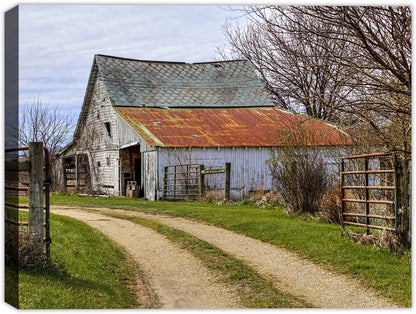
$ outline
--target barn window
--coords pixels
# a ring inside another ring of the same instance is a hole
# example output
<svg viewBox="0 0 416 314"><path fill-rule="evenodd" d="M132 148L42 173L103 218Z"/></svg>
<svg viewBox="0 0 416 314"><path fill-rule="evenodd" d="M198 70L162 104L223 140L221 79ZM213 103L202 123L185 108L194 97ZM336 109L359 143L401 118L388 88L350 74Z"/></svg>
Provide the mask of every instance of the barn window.
<svg viewBox="0 0 416 314"><path fill-rule="evenodd" d="M104 124L108 135L111 139L112 136L111 131L111 126L109 122L105 122Z"/></svg>
<svg viewBox="0 0 416 314"><path fill-rule="evenodd" d="M107 166L110 166L110 159L108 156L106 159Z"/></svg>

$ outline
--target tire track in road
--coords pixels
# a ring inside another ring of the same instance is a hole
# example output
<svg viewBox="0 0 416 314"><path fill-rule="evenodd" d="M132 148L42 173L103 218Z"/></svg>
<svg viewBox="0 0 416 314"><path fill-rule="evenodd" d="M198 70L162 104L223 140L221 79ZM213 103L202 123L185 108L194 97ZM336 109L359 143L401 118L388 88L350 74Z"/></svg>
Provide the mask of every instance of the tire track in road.
<svg viewBox="0 0 416 314"><path fill-rule="evenodd" d="M214 274L203 265L195 257L185 250L181 249L162 235L151 229L128 221L77 209L69 209L61 210L53 209L53 214L65 215L82 221L105 234L116 243L123 247L146 275L150 285L158 296L163 308L188 309L207 308L241 308L237 294L218 281Z"/></svg>
<svg viewBox="0 0 416 314"><path fill-rule="evenodd" d="M278 289L288 292L319 308L398 308L397 304L377 294L374 290L365 288L357 281L344 275L330 271L310 261L301 258L296 254L285 249L224 229L186 218L174 217L159 213L150 213L118 209L103 209L97 208L97 210L104 210L112 212L119 212L125 214L153 220L188 233L215 246L252 266L257 272L267 278L271 277Z"/></svg>

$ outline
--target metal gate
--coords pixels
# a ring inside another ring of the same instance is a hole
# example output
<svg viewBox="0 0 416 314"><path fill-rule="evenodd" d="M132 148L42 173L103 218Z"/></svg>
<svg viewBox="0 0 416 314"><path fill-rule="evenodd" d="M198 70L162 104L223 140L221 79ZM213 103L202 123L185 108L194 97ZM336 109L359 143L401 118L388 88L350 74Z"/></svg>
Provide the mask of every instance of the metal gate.
<svg viewBox="0 0 416 314"><path fill-rule="evenodd" d="M5 210L6 208L5 217L6 226L8 224L16 227L18 232L20 232L22 227L27 228L29 227L30 221L20 221L17 209L29 210L32 204L29 197L29 204L20 204L18 200L19 200L20 193L28 194L30 190L28 179L29 179L31 168L31 162L29 159L20 157L18 152L29 150L29 148L32 143L29 143L29 146L24 147L12 148L5 149ZM46 147L43 145L43 163L41 162L39 171L43 171L43 191L40 191L42 195L37 198L45 199L43 208L44 212L43 219L44 237L43 242L45 249L45 253L48 258L50 257L50 245L51 241L50 232L50 176L49 153Z"/></svg>
<svg viewBox="0 0 416 314"><path fill-rule="evenodd" d="M200 196L200 169L199 164L191 163L187 164L183 164L169 165L164 167L163 188L162 200L197 200Z"/></svg>
<svg viewBox="0 0 416 314"><path fill-rule="evenodd" d="M162 200L196 200L203 196L205 192L205 176L217 174L221 173L225 174L224 179L224 199L229 200L230 198L230 187L231 163L227 162L225 164L225 168L219 169L205 169L204 165L194 163L170 165L164 167Z"/></svg>
<svg viewBox="0 0 416 314"><path fill-rule="evenodd" d="M398 228L398 166L396 153L380 153L361 155L342 157L341 170L342 227L344 231L347 225L352 226L358 230L364 227L366 235L369 235L371 229L385 230L397 232Z"/></svg>

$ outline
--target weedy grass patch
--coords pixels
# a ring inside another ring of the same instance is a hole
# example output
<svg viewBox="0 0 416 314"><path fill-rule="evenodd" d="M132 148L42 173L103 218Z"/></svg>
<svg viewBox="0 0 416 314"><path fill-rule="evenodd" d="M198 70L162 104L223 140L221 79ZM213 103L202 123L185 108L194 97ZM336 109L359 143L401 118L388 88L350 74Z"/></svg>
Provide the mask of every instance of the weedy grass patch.
<svg viewBox="0 0 416 314"><path fill-rule="evenodd" d="M57 215L51 215L51 234L52 238L51 251L51 259L56 267L42 271L38 269L21 269L18 274L19 308L24 309L102 309L135 308L141 306L136 300L133 288L136 276L135 267L132 261L128 259L125 253L104 235L85 224L74 219ZM12 272L11 268L7 266L6 272Z"/></svg>

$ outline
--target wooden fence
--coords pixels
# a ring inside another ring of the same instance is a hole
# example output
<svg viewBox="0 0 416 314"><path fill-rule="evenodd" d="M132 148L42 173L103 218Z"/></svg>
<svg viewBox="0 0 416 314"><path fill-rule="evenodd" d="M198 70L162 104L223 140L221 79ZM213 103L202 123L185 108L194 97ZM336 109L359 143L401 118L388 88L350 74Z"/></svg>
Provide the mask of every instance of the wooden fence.
<svg viewBox="0 0 416 314"><path fill-rule="evenodd" d="M9 148L4 150L6 154L5 163L5 172L9 174L5 182L5 190L18 192L21 191L28 191L28 205L19 203L18 197L6 197L5 204L6 211L5 216L6 225L17 227L16 233L19 234L19 227L27 227L29 235L32 237L35 246L37 245L42 250L44 245L47 258L50 254L50 245L51 241L50 232L50 206L49 202L50 186L50 177L49 154L47 148L43 146L43 142L30 142L28 147ZM19 220L19 215L16 209L21 209L28 210L29 213L27 222ZM20 172L28 172L28 181L25 185L20 179ZM29 159L23 159L19 158L18 152L27 150ZM8 154L13 156L8 158Z"/></svg>

